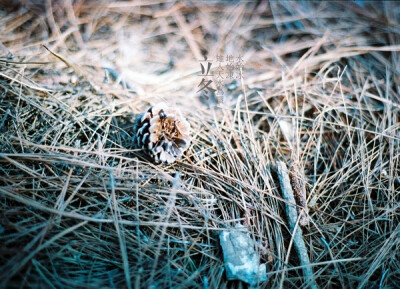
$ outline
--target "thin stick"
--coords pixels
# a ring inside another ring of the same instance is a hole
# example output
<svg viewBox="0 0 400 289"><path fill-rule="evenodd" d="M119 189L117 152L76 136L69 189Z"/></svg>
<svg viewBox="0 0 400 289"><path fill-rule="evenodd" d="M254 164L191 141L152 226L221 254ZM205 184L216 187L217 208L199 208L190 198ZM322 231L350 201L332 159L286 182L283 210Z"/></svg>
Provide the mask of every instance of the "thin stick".
<svg viewBox="0 0 400 289"><path fill-rule="evenodd" d="M314 279L312 267L310 266L310 262L305 243L303 238L302 231L300 227L296 225L298 217L296 205L289 177L289 172L287 168L285 163L281 162L277 162L277 171L281 187L283 197L286 202L286 212L290 229L295 247L300 261L301 266L305 266L303 269L304 278L306 283L312 283L310 288L317 289L318 287Z"/></svg>

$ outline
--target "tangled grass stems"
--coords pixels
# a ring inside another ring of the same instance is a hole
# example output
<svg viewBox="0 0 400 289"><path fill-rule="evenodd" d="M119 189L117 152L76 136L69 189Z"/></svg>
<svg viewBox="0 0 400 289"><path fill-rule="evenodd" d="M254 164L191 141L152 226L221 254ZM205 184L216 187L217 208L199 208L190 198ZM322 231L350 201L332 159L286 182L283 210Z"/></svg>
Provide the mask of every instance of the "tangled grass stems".
<svg viewBox="0 0 400 289"><path fill-rule="evenodd" d="M400 285L399 212L399 115L399 21L396 4L390 1L357 3L337 2L176 2L48 1L44 4L34 1L23 1L1 9L0 92L0 278L2 287L109 288L113 287L158 288L243 288L240 282L226 280L223 269L222 253L218 243L218 232L239 223L246 226L259 247L261 262L267 263L269 280L259 286L266 288L298 288L304 284L303 268L295 254L289 254L290 229L284 215L285 205L273 167L277 161L297 161L305 172L310 224L301 229L318 288L396 288ZM131 144L132 123L136 114L161 101L178 106L191 122L193 142L185 155L173 165L156 165L143 158ZM210 60L218 53L242 55L245 61L243 79L227 84L223 104L212 97L200 99L197 94L199 61L206 50ZM79 69L67 65L49 51L62 56ZM173 185L176 172L181 174L179 188Z"/></svg>

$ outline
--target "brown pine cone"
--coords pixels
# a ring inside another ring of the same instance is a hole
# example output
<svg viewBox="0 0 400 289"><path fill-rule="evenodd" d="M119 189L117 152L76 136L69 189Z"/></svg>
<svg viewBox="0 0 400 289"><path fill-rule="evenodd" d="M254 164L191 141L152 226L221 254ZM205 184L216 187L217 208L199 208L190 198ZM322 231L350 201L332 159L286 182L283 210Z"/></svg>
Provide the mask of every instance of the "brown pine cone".
<svg viewBox="0 0 400 289"><path fill-rule="evenodd" d="M135 120L133 141L135 147L143 150L143 152L153 158L155 162L172 163L181 156L186 151L190 144L190 125L187 120L183 118L181 114L178 110L170 108L165 103L161 103L152 107L151 107L144 113L137 116Z"/></svg>

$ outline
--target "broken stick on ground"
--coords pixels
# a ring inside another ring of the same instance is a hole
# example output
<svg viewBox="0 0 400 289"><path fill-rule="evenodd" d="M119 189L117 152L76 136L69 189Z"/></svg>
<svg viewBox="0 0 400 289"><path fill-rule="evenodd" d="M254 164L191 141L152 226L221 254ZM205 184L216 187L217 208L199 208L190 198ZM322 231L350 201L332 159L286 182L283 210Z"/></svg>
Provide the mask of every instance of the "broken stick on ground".
<svg viewBox="0 0 400 289"><path fill-rule="evenodd" d="M317 285L314 280L313 272L303 237L302 230L297 224L298 217L295 199L293 193L289 176L289 172L284 162L277 162L277 171L281 187L282 195L286 202L286 212L288 220L290 231L292 235L294 245L296 249L300 262L301 266L303 266L303 272L306 284L313 283L310 288L317 289Z"/></svg>

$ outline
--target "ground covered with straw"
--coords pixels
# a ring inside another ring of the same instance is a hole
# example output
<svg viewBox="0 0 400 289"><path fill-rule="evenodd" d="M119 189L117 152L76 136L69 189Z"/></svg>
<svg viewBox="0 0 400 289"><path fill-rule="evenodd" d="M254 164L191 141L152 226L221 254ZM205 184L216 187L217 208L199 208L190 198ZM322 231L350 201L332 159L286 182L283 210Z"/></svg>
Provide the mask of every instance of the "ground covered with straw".
<svg viewBox="0 0 400 289"><path fill-rule="evenodd" d="M400 171L399 166L400 70L400 7L394 2L251 2L79 1L62 1L2 1L0 26L0 288L248 288L244 282L227 280L218 236L221 231L239 224L244 225L258 246L261 262L266 263L268 280L259 284L259 288L306 288L313 285L306 282L292 241L275 163L295 164L304 170L310 222L301 229L318 288L400 288ZM154 164L132 145L132 127L135 115L162 101L180 109L191 124L192 144L181 159L172 164ZM223 79L223 97L199 91L201 59L216 60L217 54L243 56L242 77Z"/></svg>

